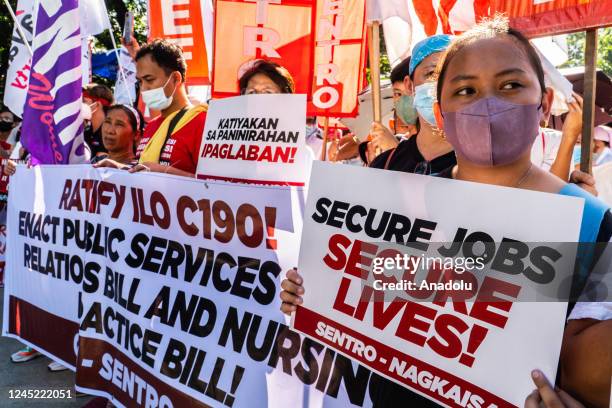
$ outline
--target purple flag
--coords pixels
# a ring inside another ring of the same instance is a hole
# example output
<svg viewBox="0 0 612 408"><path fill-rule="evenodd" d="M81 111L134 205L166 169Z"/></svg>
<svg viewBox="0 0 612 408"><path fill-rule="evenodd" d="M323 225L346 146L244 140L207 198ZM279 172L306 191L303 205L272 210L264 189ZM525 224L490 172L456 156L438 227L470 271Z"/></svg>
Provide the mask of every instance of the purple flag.
<svg viewBox="0 0 612 408"><path fill-rule="evenodd" d="M33 54L28 92L24 109L22 132L22 144L30 152L34 163L51 164L84 163L88 161L89 151L85 149L83 137L83 120L81 114L82 96L81 47L78 0L40 0L36 14L36 24L33 42Z"/></svg>

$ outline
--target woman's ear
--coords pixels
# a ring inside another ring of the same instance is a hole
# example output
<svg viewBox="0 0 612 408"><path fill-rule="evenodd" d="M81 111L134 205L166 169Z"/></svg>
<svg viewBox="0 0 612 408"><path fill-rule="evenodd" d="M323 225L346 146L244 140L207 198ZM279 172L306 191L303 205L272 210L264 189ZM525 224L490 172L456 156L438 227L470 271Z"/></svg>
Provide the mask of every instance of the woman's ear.
<svg viewBox="0 0 612 408"><path fill-rule="evenodd" d="M554 98L554 90L548 86L542 96L542 102L541 100L542 109L542 120L547 123L550 117L553 102Z"/></svg>
<svg viewBox="0 0 612 408"><path fill-rule="evenodd" d="M443 116L442 117L441 109L440 105L438 101L433 102L433 111L436 122L436 126L443 131L444 127Z"/></svg>

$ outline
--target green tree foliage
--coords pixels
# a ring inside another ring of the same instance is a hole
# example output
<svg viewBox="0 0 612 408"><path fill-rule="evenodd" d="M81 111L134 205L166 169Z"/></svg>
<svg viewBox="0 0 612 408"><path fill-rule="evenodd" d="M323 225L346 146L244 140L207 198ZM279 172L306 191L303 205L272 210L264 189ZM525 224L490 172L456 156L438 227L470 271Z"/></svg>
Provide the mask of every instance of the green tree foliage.
<svg viewBox="0 0 612 408"><path fill-rule="evenodd" d="M116 42L120 46L120 39L125 19L125 14L128 10L133 12L135 17L135 37L141 43L146 41L147 22L146 21L146 0L105 0ZM0 2L0 103L1 103L5 87L5 78L8 67L9 52L11 47L13 27L14 25L10 15L3 2ZM93 44L93 52L108 50L113 48L109 32L107 31L95 37ZM17 0L8 0L14 11L17 4ZM113 85L99 78L94 79L108 85Z"/></svg>
<svg viewBox="0 0 612 408"><path fill-rule="evenodd" d="M605 72L608 76L612 77L612 27L598 29L598 42L597 63L597 67ZM585 42L586 36L585 32L579 32L568 35L567 39L568 49L568 54L569 58L567 62L562 65L562 67L569 67L584 66L585 48Z"/></svg>
<svg viewBox="0 0 612 408"><path fill-rule="evenodd" d="M5 78L8 67L9 54L11 43L13 26L13 22L11 17L3 2L0 5L0 104L1 104L4 91ZM11 6L15 11L17 0L9 0Z"/></svg>

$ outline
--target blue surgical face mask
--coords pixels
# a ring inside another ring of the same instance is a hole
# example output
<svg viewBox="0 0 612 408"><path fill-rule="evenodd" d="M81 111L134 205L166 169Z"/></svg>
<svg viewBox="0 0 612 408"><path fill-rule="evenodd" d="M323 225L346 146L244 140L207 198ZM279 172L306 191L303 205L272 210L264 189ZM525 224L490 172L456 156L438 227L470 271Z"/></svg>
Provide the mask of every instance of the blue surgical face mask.
<svg viewBox="0 0 612 408"><path fill-rule="evenodd" d="M436 122L435 117L433 111L433 105L435 101L435 94L436 82L427 82L415 87L415 92L414 103L417 111L420 116L428 122L431 126L436 126Z"/></svg>
<svg viewBox="0 0 612 408"><path fill-rule="evenodd" d="M572 161L573 165L575 165L580 164L581 158L581 145L575 145L573 151L572 157Z"/></svg>
<svg viewBox="0 0 612 408"><path fill-rule="evenodd" d="M417 114L416 110L414 106L414 101L413 96L407 95L402 95L399 100L395 104L395 110L398 117L407 125L415 125L417 118Z"/></svg>

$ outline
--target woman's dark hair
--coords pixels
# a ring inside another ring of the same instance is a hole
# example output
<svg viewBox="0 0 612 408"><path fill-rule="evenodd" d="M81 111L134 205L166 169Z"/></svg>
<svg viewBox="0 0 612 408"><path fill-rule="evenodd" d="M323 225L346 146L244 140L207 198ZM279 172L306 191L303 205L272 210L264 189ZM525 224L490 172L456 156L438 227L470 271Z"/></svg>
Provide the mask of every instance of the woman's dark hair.
<svg viewBox="0 0 612 408"><path fill-rule="evenodd" d="M115 104L106 109L106 114L112 111L116 110L120 110L126 113L128 117L131 126L134 132L138 133L142 131L143 119L139 111L133 108L133 111L126 106L122 104ZM137 114L138 118L134 115Z"/></svg>
<svg viewBox="0 0 612 408"><path fill-rule="evenodd" d="M113 104L114 98L112 90L107 86L95 83L91 83L83 87L83 96L96 101L100 102L104 111Z"/></svg>
<svg viewBox="0 0 612 408"><path fill-rule="evenodd" d="M410 75L409 70L410 61L411 57L409 56L403 60L396 66L392 70L390 74L390 80L392 84L398 82L403 82L405 78Z"/></svg>
<svg viewBox="0 0 612 408"><path fill-rule="evenodd" d="M545 88L544 71L539 57L536 51L529 41L521 32L509 27L509 20L502 15L497 15L493 18L484 20L469 30L454 39L438 63L436 70L437 86L437 99L440 103L441 98L442 88L447 68L450 63L457 53L467 46L479 40L490 39L508 35L525 51L529 61L537 75L541 90L544 94Z"/></svg>
<svg viewBox="0 0 612 408"><path fill-rule="evenodd" d="M249 80L254 76L258 74L263 74L269 78L281 89L281 93L295 93L295 84L293 78L287 69L273 62L265 60L256 60L253 64L239 79L239 88L242 94L246 90Z"/></svg>

